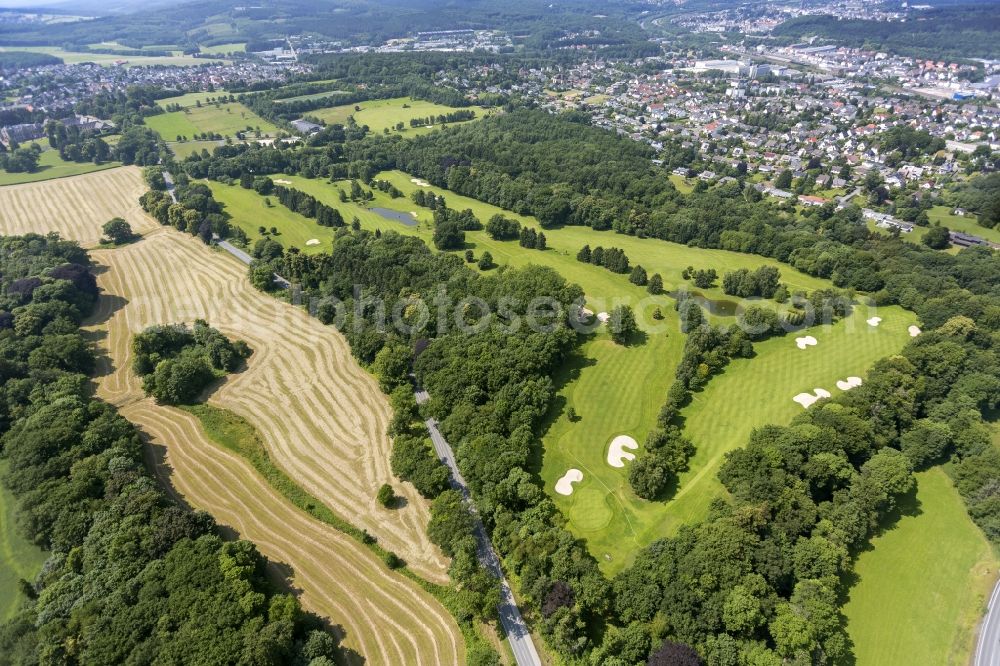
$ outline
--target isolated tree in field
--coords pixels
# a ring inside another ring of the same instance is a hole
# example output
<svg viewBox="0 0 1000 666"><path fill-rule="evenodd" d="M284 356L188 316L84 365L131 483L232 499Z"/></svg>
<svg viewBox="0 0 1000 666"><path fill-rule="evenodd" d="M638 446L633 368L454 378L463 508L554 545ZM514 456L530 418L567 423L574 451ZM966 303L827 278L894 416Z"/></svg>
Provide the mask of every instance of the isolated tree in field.
<svg viewBox="0 0 1000 666"><path fill-rule="evenodd" d="M116 244L121 244L130 241L134 236L133 230L127 221L121 218L116 217L104 224L102 230L109 242Z"/></svg>
<svg viewBox="0 0 1000 666"><path fill-rule="evenodd" d="M663 281L661 275L657 273L652 275L647 285L647 291L651 294L658 295L663 293Z"/></svg>
<svg viewBox="0 0 1000 666"><path fill-rule="evenodd" d="M470 250L466 250L464 257L465 257L465 261L468 263L473 263L475 260L474 254L473 250L469 249Z"/></svg>
<svg viewBox="0 0 1000 666"><path fill-rule="evenodd" d="M576 256L577 260L582 262L589 263L591 262L591 249L589 244L583 246Z"/></svg>
<svg viewBox="0 0 1000 666"><path fill-rule="evenodd" d="M392 508L396 502L396 496L393 487L389 484L383 484L378 491L377 496L377 500L380 505L386 508Z"/></svg>
<svg viewBox="0 0 1000 666"><path fill-rule="evenodd" d="M495 265L491 254L489 251L484 251L480 258L478 263L478 267L482 270L489 270Z"/></svg>
<svg viewBox="0 0 1000 666"><path fill-rule="evenodd" d="M575 408L569 407L567 411L567 417L570 422L576 422L579 418Z"/></svg>
<svg viewBox="0 0 1000 666"><path fill-rule="evenodd" d="M611 337L618 344L625 345L628 341L638 330L633 310L630 306L622 305L612 309L608 323Z"/></svg>

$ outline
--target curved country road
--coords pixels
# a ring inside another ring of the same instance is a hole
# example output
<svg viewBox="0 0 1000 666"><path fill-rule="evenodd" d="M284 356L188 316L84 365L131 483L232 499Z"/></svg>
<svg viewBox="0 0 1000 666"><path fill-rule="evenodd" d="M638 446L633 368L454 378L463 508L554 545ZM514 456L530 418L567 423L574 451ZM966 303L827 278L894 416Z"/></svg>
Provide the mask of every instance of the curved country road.
<svg viewBox="0 0 1000 666"><path fill-rule="evenodd" d="M1000 581L998 581L993 590L988 604L986 614L982 622L973 662L974 666L1000 666Z"/></svg>

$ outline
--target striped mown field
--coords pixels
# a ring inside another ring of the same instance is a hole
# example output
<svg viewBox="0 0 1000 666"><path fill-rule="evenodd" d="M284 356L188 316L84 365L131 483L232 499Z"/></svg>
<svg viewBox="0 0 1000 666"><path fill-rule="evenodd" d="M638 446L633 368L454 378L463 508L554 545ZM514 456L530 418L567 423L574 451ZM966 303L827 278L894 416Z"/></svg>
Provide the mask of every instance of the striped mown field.
<svg viewBox="0 0 1000 666"><path fill-rule="evenodd" d="M86 248L97 246L102 235L101 226L113 217L122 217L129 222L136 233L143 233L160 227L156 222L144 214L138 202L139 197L147 190L139 168L134 166L108 169L89 174L47 181L0 187L0 232L10 235L32 232L43 234L53 231L58 232L62 237L79 241Z"/></svg>

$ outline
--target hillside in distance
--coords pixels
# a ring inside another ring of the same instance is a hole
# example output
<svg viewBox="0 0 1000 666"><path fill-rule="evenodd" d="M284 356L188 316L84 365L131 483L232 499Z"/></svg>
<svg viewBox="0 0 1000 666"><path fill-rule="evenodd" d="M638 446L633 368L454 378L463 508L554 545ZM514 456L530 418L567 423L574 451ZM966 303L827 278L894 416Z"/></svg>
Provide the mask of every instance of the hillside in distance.
<svg viewBox="0 0 1000 666"><path fill-rule="evenodd" d="M234 42L262 43L266 40L301 34L357 44L380 43L388 39L422 31L465 29L492 29L541 40L555 32L600 34L604 42L622 43L643 39L643 33L637 24L626 19L627 5L602 3L595 0L574 0L557 4L534 0L517 0L501 3L478 0L459 2L455 0L388 0L381 2L366 0L272 0L251 6L236 6L227 0L210 0L179 5L147 7L130 14L56 25L0 25L0 44L25 46L48 44L90 44L96 42L115 42L134 48L167 44L180 46Z"/></svg>

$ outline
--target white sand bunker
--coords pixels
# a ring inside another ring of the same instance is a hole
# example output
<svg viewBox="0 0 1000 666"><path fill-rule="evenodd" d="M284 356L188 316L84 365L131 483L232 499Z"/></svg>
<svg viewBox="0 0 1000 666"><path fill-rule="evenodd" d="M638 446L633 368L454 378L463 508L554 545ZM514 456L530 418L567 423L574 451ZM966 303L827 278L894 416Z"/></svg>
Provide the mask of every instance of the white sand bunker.
<svg viewBox="0 0 1000 666"><path fill-rule="evenodd" d="M308 246L312 246L319 245L321 240L313 238L315 239L311 239L307 240L305 244Z"/></svg>
<svg viewBox="0 0 1000 666"><path fill-rule="evenodd" d="M416 178L410 178L410 182L420 187L430 187L430 183L422 179Z"/></svg>
<svg viewBox="0 0 1000 666"><path fill-rule="evenodd" d="M597 314L597 319L602 323L606 323L610 318L610 314L606 312L601 312Z"/></svg>
<svg viewBox="0 0 1000 666"><path fill-rule="evenodd" d="M635 454L624 449L638 449L638 444L632 437L625 435L619 435L614 438L610 444L607 456L607 461L610 466L617 468L621 468L625 466L625 460L631 461L635 459Z"/></svg>
<svg viewBox="0 0 1000 666"><path fill-rule="evenodd" d="M583 473L579 470L574 468L569 470L555 483L555 488L556 492L562 495L568 496L572 494L574 490L572 484L583 480Z"/></svg>
<svg viewBox="0 0 1000 666"><path fill-rule="evenodd" d="M838 380L836 383L837 388L843 391L847 391L861 385L863 382L861 377L851 376L844 380Z"/></svg>
<svg viewBox="0 0 1000 666"><path fill-rule="evenodd" d="M876 327L881 323L882 319L883 318L875 316L877 317L872 317L866 320L869 326Z"/></svg>
<svg viewBox="0 0 1000 666"><path fill-rule="evenodd" d="M793 401L799 403L803 408L807 408L822 398L827 398L831 397L831 392L821 388L816 388L813 393L800 393L793 397Z"/></svg>
<svg viewBox="0 0 1000 666"><path fill-rule="evenodd" d="M910 325L908 328L909 335L912 337L916 337L921 334L921 330L918 326L914 325Z"/></svg>
<svg viewBox="0 0 1000 666"><path fill-rule="evenodd" d="M418 215L417 211L410 211L409 214L415 219L419 218L418 217Z"/></svg>
<svg viewBox="0 0 1000 666"><path fill-rule="evenodd" d="M275 184L284 185L288 185L292 184L291 181L284 179L277 179L273 181Z"/></svg>
<svg viewBox="0 0 1000 666"><path fill-rule="evenodd" d="M803 350L810 346L814 346L818 344L818 342L816 338L812 336L805 336L796 338L796 344L798 348Z"/></svg>

